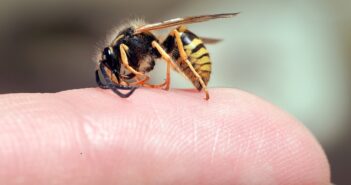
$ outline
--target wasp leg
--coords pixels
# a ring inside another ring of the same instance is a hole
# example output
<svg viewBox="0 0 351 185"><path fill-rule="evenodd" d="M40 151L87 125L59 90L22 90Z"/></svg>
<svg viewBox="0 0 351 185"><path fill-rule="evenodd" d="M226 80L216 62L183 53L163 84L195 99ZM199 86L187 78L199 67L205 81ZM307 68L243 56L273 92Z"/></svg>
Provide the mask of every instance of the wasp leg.
<svg viewBox="0 0 351 185"><path fill-rule="evenodd" d="M130 85L142 85L142 87L145 83L146 82L148 81L150 77L146 75L145 74L145 78L143 79L138 78L140 77L136 77L137 81L135 82L130 83Z"/></svg>
<svg viewBox="0 0 351 185"><path fill-rule="evenodd" d="M169 88L170 79L169 81L170 76L169 74L170 69L168 69L169 67L170 68L167 63L167 77L167 78L165 83L157 85L148 84L144 83L149 80L149 77L144 74L137 71L130 66L129 67L128 60L126 53L126 50L127 52L129 48L125 44L121 44L120 46L120 50L122 62L128 70L129 70L137 76L146 76L145 79L132 83L133 84L139 84L145 86L145 87L158 88L166 86L165 89L168 90ZM159 45L160 49L162 49ZM165 52L164 53L167 55ZM154 47L154 44L153 45ZM168 57L169 59L169 56Z"/></svg>
<svg viewBox="0 0 351 185"><path fill-rule="evenodd" d="M122 80L120 78L118 83L115 82L110 79L115 74L110 70L108 70L112 73L109 75L108 76L106 69L105 70L105 66L106 68L105 63L100 63L99 67L103 77L104 77L105 82L108 83L106 86L113 86L120 89L125 90L129 90L133 88L138 88L136 87L128 86L128 84ZM99 75L97 76L98 80L100 80Z"/></svg>
<svg viewBox="0 0 351 185"><path fill-rule="evenodd" d="M199 81L206 95L205 99L207 100L209 99L209 95L206 84L204 82L200 75L198 74L188 59L188 57L184 49L183 43L182 43L180 34L176 29L172 31L171 35L174 35L176 39L176 42L178 47L179 53L182 59L188 66L193 73Z"/></svg>
<svg viewBox="0 0 351 185"><path fill-rule="evenodd" d="M101 62L100 64L100 70L104 79L106 83L107 84L103 84L100 79L98 72L98 70L96 70L96 80L99 86L100 87L104 89L111 89L114 93L123 98L127 98L139 87L124 86L116 84L113 83L109 78L105 69L105 67ZM126 90L130 90L128 93L124 94L119 91L119 89Z"/></svg>
<svg viewBox="0 0 351 185"><path fill-rule="evenodd" d="M140 72L137 71L130 66L128 60L126 52L127 52L129 48L124 44L120 44L119 48L120 46L120 49L121 59L124 66L131 72L137 76L144 76L144 74Z"/></svg>
<svg viewBox="0 0 351 185"><path fill-rule="evenodd" d="M155 49L156 48L161 55L163 59L167 62L166 75L166 79L164 83L163 84L155 85L150 85L153 86L157 87L161 86L161 87L165 86L165 90L169 90L170 84L170 70L171 64L174 68L176 67L174 63L171 58L160 45L158 42L154 41L153 40L152 45Z"/></svg>
<svg viewBox="0 0 351 185"><path fill-rule="evenodd" d="M127 86L121 85L117 85L113 82L111 80L111 84L103 84L103 83L100 79L99 73L97 69L95 72L96 77L96 81L99 87L103 89L110 89L111 86L115 88L121 89L124 90L129 90L133 88L138 88L136 87Z"/></svg>
<svg viewBox="0 0 351 185"><path fill-rule="evenodd" d="M151 78L149 76L145 75L145 78L141 80L140 79L139 77L136 77L137 81L135 82L130 83L130 85L140 85L144 87L153 88L160 88L164 86L166 82L161 84L156 85L150 84L145 83Z"/></svg>
<svg viewBox="0 0 351 185"><path fill-rule="evenodd" d="M96 82L100 88L105 89L110 89L110 86L113 85L116 83L111 80L110 81L112 82L109 87L109 85L103 83L100 78L99 72L98 68L95 72L96 80ZM111 71L110 77L111 76L113 75Z"/></svg>

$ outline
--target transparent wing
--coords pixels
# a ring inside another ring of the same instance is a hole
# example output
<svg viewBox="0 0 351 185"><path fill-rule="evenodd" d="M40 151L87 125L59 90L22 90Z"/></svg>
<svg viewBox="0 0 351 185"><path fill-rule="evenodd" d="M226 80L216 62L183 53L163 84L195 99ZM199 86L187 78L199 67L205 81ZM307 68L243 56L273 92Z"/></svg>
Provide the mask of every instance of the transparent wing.
<svg viewBox="0 0 351 185"><path fill-rule="evenodd" d="M223 41L223 39L215 38L208 37L204 37L200 36L199 38L201 39L203 43L208 44L217 44L222 41ZM165 37L163 36L159 36L157 37L160 41L164 41L165 39Z"/></svg>
<svg viewBox="0 0 351 185"><path fill-rule="evenodd" d="M216 44L222 41L222 39L215 38L203 37L200 36L200 39L204 42L202 43L209 44Z"/></svg>
<svg viewBox="0 0 351 185"><path fill-rule="evenodd" d="M147 31L163 29L166 28L181 25L195 23L207 21L212 19L225 18L229 18L237 15L240 13L227 13L223 14L216 14L208 15L194 16L183 18L177 18L161 22L150 24L145 25L140 27L136 29L136 33L139 33Z"/></svg>

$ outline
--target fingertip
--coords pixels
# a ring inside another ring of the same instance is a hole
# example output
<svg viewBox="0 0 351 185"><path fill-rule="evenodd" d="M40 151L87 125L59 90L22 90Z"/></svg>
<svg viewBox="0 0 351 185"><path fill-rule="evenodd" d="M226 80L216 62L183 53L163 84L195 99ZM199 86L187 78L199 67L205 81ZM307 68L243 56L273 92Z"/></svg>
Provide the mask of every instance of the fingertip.
<svg viewBox="0 0 351 185"><path fill-rule="evenodd" d="M241 123L243 125L239 134L251 133L251 140L246 144L250 146L250 151L254 151L253 158L249 158L248 161L253 161L258 160L264 162L248 162L249 166L244 167L243 174L247 174L245 181L249 179L253 180L250 184L255 184L260 177L259 174L262 174L261 178L266 179L270 175L274 174L274 180L267 184L330 184L331 179L329 162L321 146L313 135L303 124L293 117L272 104L263 100L260 98L244 91L228 89L219 89L218 93L223 95L223 102L229 102L224 100L229 97L231 106L239 107L239 111L233 121L233 127L237 127L242 121L235 118L246 117L245 123ZM269 149L269 151L262 150L264 148ZM245 138L250 138L248 134Z"/></svg>
<svg viewBox="0 0 351 185"><path fill-rule="evenodd" d="M218 137L215 130L219 129L221 134L219 137L221 143L227 143L227 145L217 144L219 147L228 148L228 140L233 149L226 149L235 156L231 160L242 164L241 168L242 180L259 179L259 174L262 174L261 178L269 179L286 184L291 184L304 182L306 184L326 184L330 182L330 169L329 164L323 149L311 133L298 121L272 104L265 101L260 98L240 90L223 88L221 89L209 89L211 98L206 102L203 98L204 94L198 92L193 90L176 90L164 91L149 89L139 89L134 95L127 99L123 99L116 97L112 92L96 89L91 89L79 90L75 92L83 99L82 93L100 99L100 101L93 103L102 105L108 109L100 107L98 111L108 111L114 114L120 114L116 112L121 109L128 109L128 112L123 112L124 115L133 115L140 114L146 120L152 120L155 116L159 119L158 122L169 122L175 124L180 124L179 120L192 120L194 123L189 123L192 128L195 121L199 127L203 127L212 128L212 130L204 130L204 135L215 138ZM188 125L182 125L180 131L187 135L194 135L194 130ZM159 113L164 115L155 115L155 111ZM212 153L210 147L207 152ZM209 142L207 139L202 142Z"/></svg>
<svg viewBox="0 0 351 185"><path fill-rule="evenodd" d="M84 176L88 177L84 182L134 182L139 178L146 179L150 182L181 182L177 184L327 184L330 180L329 164L321 147L309 131L299 122L273 105L253 95L239 90L229 89L210 89L210 101L203 100L203 94L193 90L173 90L167 91L139 88L130 98L120 98L110 91L97 88L87 88L60 92L56 94L25 94L7 95L0 100L6 101L6 112L11 112L7 119L17 123L9 127L5 124L0 125L1 130L13 135L2 135L2 143L16 141L16 149L28 148L25 155L18 160L18 155L1 154L3 164L11 165L10 161L24 161L21 167L23 178L37 182L23 172L30 171L37 176L42 174L42 179L50 179L54 173L61 177L57 182L67 182L67 175L72 179ZM60 168L55 167L47 168L47 164L40 161L46 161L50 164L60 164ZM17 168L12 172L0 170L0 174L18 174ZM88 160L83 160L75 155L81 151ZM101 170L98 181L94 176L97 169ZM38 161L35 169L31 169L31 161ZM22 138L32 138L32 142L27 142ZM81 165L85 168L77 170L77 165ZM35 143L45 143L40 146ZM49 172L42 169L49 169Z"/></svg>

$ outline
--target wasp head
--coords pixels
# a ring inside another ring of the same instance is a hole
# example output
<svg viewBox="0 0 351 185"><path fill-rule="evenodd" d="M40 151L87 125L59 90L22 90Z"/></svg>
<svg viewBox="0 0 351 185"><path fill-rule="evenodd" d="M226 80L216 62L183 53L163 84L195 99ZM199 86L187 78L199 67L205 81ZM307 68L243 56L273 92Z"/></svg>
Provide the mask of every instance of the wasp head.
<svg viewBox="0 0 351 185"><path fill-rule="evenodd" d="M109 47L106 47L102 52L102 57L100 62L111 71L116 76L117 80L119 80L120 74L120 70L121 66L119 60L118 62L118 58L114 53L113 48Z"/></svg>

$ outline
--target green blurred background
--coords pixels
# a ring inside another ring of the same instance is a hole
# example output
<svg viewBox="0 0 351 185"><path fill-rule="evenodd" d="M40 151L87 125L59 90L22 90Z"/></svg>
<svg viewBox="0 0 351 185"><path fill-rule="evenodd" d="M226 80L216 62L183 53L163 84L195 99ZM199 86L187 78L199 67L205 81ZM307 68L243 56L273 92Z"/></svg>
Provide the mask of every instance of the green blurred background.
<svg viewBox="0 0 351 185"><path fill-rule="evenodd" d="M316 136L326 151L331 164L333 182L337 184L348 184L351 180L350 174L351 170L351 133L350 99L351 35L351 1L304 0L286 1L251 1L239 0L217 1L206 0L198 1L172 0L127 1L117 0L100 1L86 0L75 1L67 0L19 0L15 1L1 0L0 13L0 93L27 92L55 92L68 89L90 87L96 86L94 78L95 63L92 59L96 51L113 27L130 19L140 17L152 22L166 20L171 18L214 13L243 12L233 19L218 20L189 26L197 35L224 39L221 43L208 46L213 60L213 75L209 87L232 87L250 92L270 101L301 120ZM172 73L172 87L191 87L191 84L180 75ZM159 81L164 78L164 64L160 61L157 68L153 74L153 78Z"/></svg>

